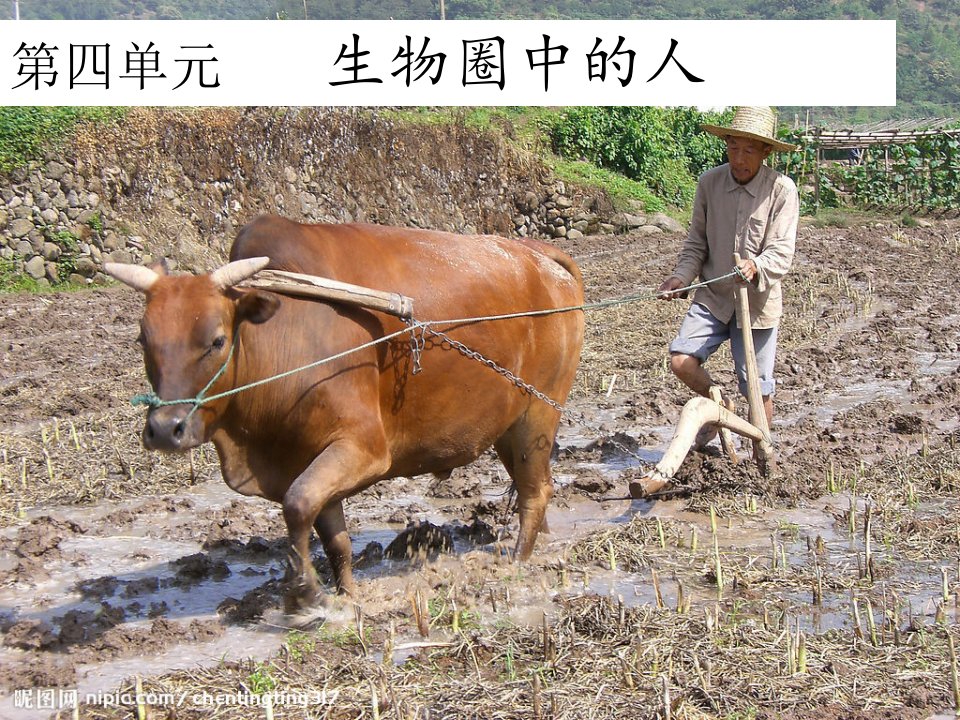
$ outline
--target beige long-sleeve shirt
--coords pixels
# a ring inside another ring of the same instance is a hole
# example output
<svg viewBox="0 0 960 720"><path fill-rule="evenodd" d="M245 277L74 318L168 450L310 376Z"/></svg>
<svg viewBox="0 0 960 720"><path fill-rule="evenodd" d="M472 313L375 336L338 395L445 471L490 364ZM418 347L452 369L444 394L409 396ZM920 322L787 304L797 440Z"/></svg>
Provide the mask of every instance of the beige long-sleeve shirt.
<svg viewBox="0 0 960 720"><path fill-rule="evenodd" d="M795 184L790 178L765 165L761 166L756 176L746 185L739 185L731 175L728 163L705 172L699 179L688 236L683 245L673 275L689 285L697 278L710 280L729 273L733 267L733 253L738 251L743 259L753 259L758 273L748 289L752 327L760 329L776 327L782 314L782 292L780 280L789 270L793 261L799 215L799 198ZM735 313L735 277L696 289L693 300L707 307L714 316L728 323Z"/></svg>

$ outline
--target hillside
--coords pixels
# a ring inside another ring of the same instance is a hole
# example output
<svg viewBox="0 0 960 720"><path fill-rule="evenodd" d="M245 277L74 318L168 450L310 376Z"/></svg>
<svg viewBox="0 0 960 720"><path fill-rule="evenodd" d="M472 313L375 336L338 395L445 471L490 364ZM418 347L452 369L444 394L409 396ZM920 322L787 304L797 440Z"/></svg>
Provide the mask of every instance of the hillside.
<svg viewBox="0 0 960 720"><path fill-rule="evenodd" d="M445 7L448 19L504 18L513 19L843 19L895 19L898 23L898 106L894 108L815 108L813 119L839 118L855 121L893 117L960 116L960 0L847 0L839 3L829 0L795 0L774 4L748 0L680 0L667 6L657 0L478 0L447 0ZM439 0L20 0L20 12L23 19L275 19L433 19L439 17ZM802 72L804 54L816 48L786 48L783 60L785 72ZM785 118L794 113L805 118L807 108L782 108ZM10 3L1 12L10 13Z"/></svg>

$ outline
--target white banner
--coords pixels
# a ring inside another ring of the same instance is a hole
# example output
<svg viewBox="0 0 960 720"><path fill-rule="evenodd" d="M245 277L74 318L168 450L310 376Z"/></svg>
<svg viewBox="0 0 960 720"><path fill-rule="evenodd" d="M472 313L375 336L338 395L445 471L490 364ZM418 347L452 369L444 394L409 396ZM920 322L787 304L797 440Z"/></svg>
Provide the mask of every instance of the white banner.
<svg viewBox="0 0 960 720"><path fill-rule="evenodd" d="M896 26L894 21L569 21L0 21L0 105L168 105L179 106L302 105L479 106L594 105L721 106L740 105L894 105L896 101Z"/></svg>

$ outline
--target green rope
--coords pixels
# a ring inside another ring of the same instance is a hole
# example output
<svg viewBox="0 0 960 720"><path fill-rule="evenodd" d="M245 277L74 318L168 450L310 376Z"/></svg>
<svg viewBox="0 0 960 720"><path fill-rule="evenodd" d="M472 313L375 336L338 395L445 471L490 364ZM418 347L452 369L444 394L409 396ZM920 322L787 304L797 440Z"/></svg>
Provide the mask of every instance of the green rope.
<svg viewBox="0 0 960 720"><path fill-rule="evenodd" d="M391 340L402 335L435 325L463 324L556 314L574 311L581 311L607 308L660 297L660 293L644 293L609 300L551 309L455 319L427 321L409 321L408 327L317 361L207 397L206 393L227 370L239 338L239 331L235 334L227 359L215 375L195 397L175 400L162 400L154 393L137 394L130 400L133 406L147 406L153 408L182 404L194 404L184 423L202 405L329 363L349 355ZM670 292L680 293L706 286L736 276L745 279L738 267L722 276L676 289Z"/></svg>
<svg viewBox="0 0 960 720"><path fill-rule="evenodd" d="M619 298L572 306L534 311L528 311L506 314L420 322L418 325L426 326L437 325L465 324L479 322L549 315L580 310L590 310L607 308L661 297L662 293L655 292L626 296ZM670 291L672 293L680 293L695 289L737 276L746 280L739 268L735 268L730 272L714 279L696 283Z"/></svg>
<svg viewBox="0 0 960 720"><path fill-rule="evenodd" d="M155 393L138 394L131 399L131 404L158 407L182 404L195 404L194 408L188 416L188 419L200 405L227 397L255 387L263 385L333 361L351 354L390 340L411 331L414 327L408 327L377 339L303 366L281 373L226 391L205 397L206 391L221 377L228 367L239 333L235 337L231 352L224 364L214 377L196 397L167 401L161 400Z"/></svg>
<svg viewBox="0 0 960 720"><path fill-rule="evenodd" d="M222 366L195 398L167 401L162 400L154 393L138 394L131 399L131 404L135 406L142 405L150 406L152 408L181 404L195 404L183 422L189 420L192 415L202 404L218 397L214 396L205 398L207 392L226 371L232 358L239 339L239 332L236 332L232 341L228 355Z"/></svg>

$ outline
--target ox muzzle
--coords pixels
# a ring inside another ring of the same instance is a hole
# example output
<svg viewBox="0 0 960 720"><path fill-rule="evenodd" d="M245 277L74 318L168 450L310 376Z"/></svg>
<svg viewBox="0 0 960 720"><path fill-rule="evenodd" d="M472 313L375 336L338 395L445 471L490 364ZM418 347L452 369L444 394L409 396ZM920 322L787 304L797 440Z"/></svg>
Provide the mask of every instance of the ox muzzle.
<svg viewBox="0 0 960 720"><path fill-rule="evenodd" d="M203 443L203 423L196 413L192 413L193 406L189 404L179 404L154 408L148 413L142 435L143 444L147 449L174 452L183 452L198 446Z"/></svg>

